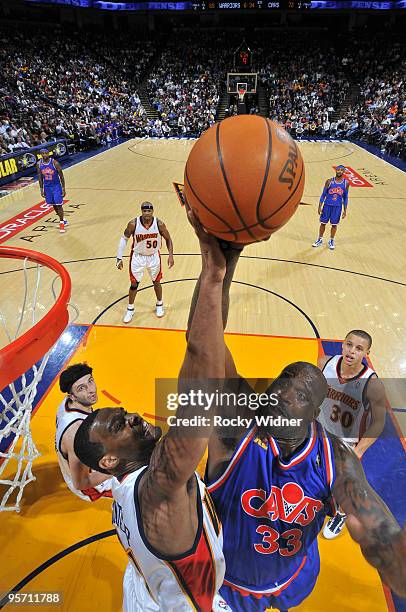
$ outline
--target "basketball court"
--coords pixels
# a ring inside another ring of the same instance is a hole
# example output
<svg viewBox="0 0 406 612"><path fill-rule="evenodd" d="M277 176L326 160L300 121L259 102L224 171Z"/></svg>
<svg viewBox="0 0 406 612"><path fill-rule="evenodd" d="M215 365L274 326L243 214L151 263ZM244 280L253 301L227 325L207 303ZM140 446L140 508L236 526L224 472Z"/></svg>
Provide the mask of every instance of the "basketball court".
<svg viewBox="0 0 406 612"><path fill-rule="evenodd" d="M173 187L173 182L183 183L183 170L194 140L133 139L64 170L67 192L65 208L70 225L62 236L54 213L22 215L27 209L37 210L41 199L37 182L0 199L0 244L36 250L54 257L64 265L72 278L72 302L80 312L74 322L61 337L50 358L34 405L33 436L41 455L32 468L37 480L25 488L21 513L3 512L1 541L4 564L0 587L4 594L17 585L24 591L63 591L63 610L120 610L121 586L126 557L112 531L109 500L88 504L72 496L62 481L54 449L55 412L62 399L57 383L58 373L69 363L85 360L93 367L99 393L98 407L112 405L153 415L156 377L176 377L185 351L184 335L194 283L199 273L200 259L197 242ZM227 340L241 374L253 378L274 376L290 361L304 360L316 363L319 350L331 354L341 351L339 341L352 328L366 329L373 337L371 360L380 377L385 379L391 406L387 419L387 434L366 453L364 462L369 480L389 506L401 524L406 520L406 496L400 485L404 475L405 455L406 409L389 380L405 378L404 338L406 257L404 243L406 224L402 210L405 204L406 178L403 172L350 142L299 142L306 167L306 181L302 204L290 222L268 241L249 246L243 251L232 288ZM404 610L406 605L383 590L378 574L368 565L347 532L330 543L320 539L322 570L315 590L298 611ZM136 302L136 313L130 326L123 326L129 282L127 266L119 272L115 265L118 241L129 220L140 214L140 203L147 199L154 204L156 216L164 221L174 242L175 266L169 271L163 254L165 318L155 318L155 296L151 282L144 276ZM346 165L351 185L347 218L338 227L335 251L310 246L318 234L317 206L324 181L333 175L336 164ZM14 320L22 303L23 279L20 261L0 260L0 288L2 313L7 321ZM53 301L51 287L53 275L44 269L38 296L39 312L47 312ZM0 328L1 347L8 341ZM20 221L2 225L17 216Z"/></svg>

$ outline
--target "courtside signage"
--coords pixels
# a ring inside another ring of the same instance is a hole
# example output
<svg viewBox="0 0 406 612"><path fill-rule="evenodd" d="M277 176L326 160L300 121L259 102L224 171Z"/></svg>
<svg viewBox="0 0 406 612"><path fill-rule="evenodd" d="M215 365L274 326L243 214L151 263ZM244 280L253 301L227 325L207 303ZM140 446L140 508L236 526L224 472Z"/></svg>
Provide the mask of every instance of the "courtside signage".
<svg viewBox="0 0 406 612"><path fill-rule="evenodd" d="M35 223L40 219L53 211L53 206L48 204L44 201L41 202L22 212L10 219L0 224L0 244L5 241L13 237L21 231ZM68 200L64 200L65 204Z"/></svg>
<svg viewBox="0 0 406 612"><path fill-rule="evenodd" d="M372 187L374 186L370 183L363 177L352 168L347 166L346 165L346 169L344 173L344 176L349 182L352 187ZM334 170L336 170L336 166L333 166Z"/></svg>

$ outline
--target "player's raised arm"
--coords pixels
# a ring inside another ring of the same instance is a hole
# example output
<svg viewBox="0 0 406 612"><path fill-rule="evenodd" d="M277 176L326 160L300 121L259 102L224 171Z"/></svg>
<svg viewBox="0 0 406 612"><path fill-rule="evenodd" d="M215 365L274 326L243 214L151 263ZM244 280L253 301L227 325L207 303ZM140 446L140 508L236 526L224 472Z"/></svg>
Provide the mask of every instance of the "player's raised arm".
<svg viewBox="0 0 406 612"><path fill-rule="evenodd" d="M222 289L226 266L225 259L217 240L205 232L190 210L188 217L199 239L202 258L202 266L200 290L189 335L185 358L179 376L179 392L184 393L199 390L210 393L215 391L219 379L223 379L225 371L225 349L222 316ZM188 405L178 407L176 418L181 419L190 418L199 414L208 420L199 427L173 427L157 447L152 455L148 475L144 478L152 480L156 491L171 497L179 488L185 486L196 468L206 449L213 425L213 410L200 410L197 414L196 407Z"/></svg>
<svg viewBox="0 0 406 612"><path fill-rule="evenodd" d="M158 228L160 233L165 240L168 251L168 268L172 268L174 266L173 247L173 243L171 237L167 228L163 221L158 219Z"/></svg>
<svg viewBox="0 0 406 612"><path fill-rule="evenodd" d="M124 231L123 236L120 237L116 261L116 266L120 271L123 267L123 263L122 259L128 240L134 232L135 226L135 222L136 221L132 220L128 222L127 226Z"/></svg>
<svg viewBox="0 0 406 612"><path fill-rule="evenodd" d="M335 498L347 515L347 526L352 537L358 543L365 558L371 565L377 569L383 581L401 597L406 597L406 526L401 529L393 516L383 501L373 490L367 481L361 464L358 459L345 443L334 436L330 435L333 442L336 477L333 492Z"/></svg>

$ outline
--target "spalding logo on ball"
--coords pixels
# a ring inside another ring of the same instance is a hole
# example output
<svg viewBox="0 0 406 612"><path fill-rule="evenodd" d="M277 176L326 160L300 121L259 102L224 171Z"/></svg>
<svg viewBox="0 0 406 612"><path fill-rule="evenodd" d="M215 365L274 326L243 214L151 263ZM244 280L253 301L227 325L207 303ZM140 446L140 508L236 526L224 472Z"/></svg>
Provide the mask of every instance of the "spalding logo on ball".
<svg viewBox="0 0 406 612"><path fill-rule="evenodd" d="M300 203L303 192L305 179L304 161L295 142L281 126L263 117L247 115L241 115L225 119L202 134L193 147L186 163L184 179L184 194L189 204L206 230L220 239L246 244L264 240L284 225L292 216Z"/></svg>

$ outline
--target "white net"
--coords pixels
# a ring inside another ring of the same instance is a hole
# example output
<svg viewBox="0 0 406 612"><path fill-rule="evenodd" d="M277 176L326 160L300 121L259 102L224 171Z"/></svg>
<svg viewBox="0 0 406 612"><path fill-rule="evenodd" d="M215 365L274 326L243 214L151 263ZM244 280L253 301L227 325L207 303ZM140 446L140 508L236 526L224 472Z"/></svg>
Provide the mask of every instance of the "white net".
<svg viewBox="0 0 406 612"><path fill-rule="evenodd" d="M245 89L239 89L238 91L238 95L240 103L242 103L244 100L244 98L246 91Z"/></svg>
<svg viewBox="0 0 406 612"><path fill-rule="evenodd" d="M33 365L31 381L30 382L26 374L21 377L21 383L11 383L7 389L0 393L1 410L0 417L0 444L5 448L5 452L0 452L0 459L1 463L0 470L0 510L19 511L20 503L24 488L27 484L35 479L32 472L32 463L40 455L32 438L30 425L31 417L31 408L37 392L37 386L41 378L50 353L46 354L39 367Z"/></svg>
<svg viewBox="0 0 406 612"><path fill-rule="evenodd" d="M33 461L40 455L32 438L30 425L32 408L43 373L51 352L52 347L41 359L19 378L0 391L0 511L19 511L23 492L27 484L35 480L32 470ZM0 318L2 331L6 338L6 342L10 343L20 336L24 330L35 325L37 321L39 312L47 310L56 301L55 282L59 277L55 275L50 283L52 297L49 304L39 302L39 291L42 269L47 277L53 272L38 264L33 264L26 258L23 264L22 305L19 309L17 323L14 331L11 331L15 317L10 309L6 314L5 308L0 307Z"/></svg>

